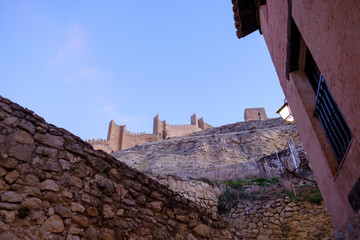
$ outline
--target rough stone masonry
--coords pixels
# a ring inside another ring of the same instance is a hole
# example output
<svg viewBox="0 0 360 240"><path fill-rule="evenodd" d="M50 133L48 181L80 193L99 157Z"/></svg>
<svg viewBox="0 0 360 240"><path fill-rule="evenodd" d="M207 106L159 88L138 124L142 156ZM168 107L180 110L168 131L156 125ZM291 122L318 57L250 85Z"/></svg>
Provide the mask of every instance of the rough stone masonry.
<svg viewBox="0 0 360 240"><path fill-rule="evenodd" d="M65 130L45 122L45 120L32 112L0 96L0 240L33 239L64 239L69 240L94 239L236 239L224 221L216 214L207 209L201 207L177 194L143 174L101 151L94 151L91 145Z"/></svg>

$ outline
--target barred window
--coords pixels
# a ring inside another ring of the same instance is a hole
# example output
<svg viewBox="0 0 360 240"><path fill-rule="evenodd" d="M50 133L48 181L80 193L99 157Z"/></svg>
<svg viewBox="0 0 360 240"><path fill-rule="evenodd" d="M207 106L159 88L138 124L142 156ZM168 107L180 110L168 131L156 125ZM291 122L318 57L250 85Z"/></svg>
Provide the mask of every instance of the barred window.
<svg viewBox="0 0 360 240"><path fill-rule="evenodd" d="M352 138L351 132L345 120L328 87L324 78L316 64L308 49L306 55L305 71L310 83L316 94L316 99L314 116L318 118L321 124L327 138L336 156L339 165L343 159Z"/></svg>

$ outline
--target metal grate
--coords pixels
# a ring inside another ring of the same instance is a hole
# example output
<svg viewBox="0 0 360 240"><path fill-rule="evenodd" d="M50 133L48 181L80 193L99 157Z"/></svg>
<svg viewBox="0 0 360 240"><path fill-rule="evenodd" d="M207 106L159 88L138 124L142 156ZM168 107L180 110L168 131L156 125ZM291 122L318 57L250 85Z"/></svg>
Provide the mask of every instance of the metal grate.
<svg viewBox="0 0 360 240"><path fill-rule="evenodd" d="M333 98L326 84L325 80L320 73L320 79L317 92L316 98L316 102L314 115L319 118L320 122L336 156L339 164L340 164L345 154L350 142L352 138L352 135L349 128L344 119L341 112Z"/></svg>

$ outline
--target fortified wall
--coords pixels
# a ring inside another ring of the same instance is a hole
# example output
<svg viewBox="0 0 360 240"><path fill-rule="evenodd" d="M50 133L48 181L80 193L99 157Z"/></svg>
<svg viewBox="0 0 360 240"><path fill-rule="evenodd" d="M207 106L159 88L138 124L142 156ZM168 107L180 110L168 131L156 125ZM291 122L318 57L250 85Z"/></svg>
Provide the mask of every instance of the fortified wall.
<svg viewBox="0 0 360 240"><path fill-rule="evenodd" d="M182 136L207 129L212 127L212 126L204 122L203 118L198 119L195 112L191 117L191 124L185 125L171 125L166 123L167 120L161 121L159 115L155 115L153 122L153 134L143 133L136 133L130 132L126 130L126 125L117 125L113 119L109 124L109 127L107 140L101 139L97 139L87 140L96 150L100 149L108 153L126 149L130 148L138 144L166 139L166 138Z"/></svg>
<svg viewBox="0 0 360 240"><path fill-rule="evenodd" d="M231 239L235 237L225 222L219 216L172 191L145 175L110 156L101 151L94 151L91 145L65 130L47 123L40 117L31 111L0 97L0 239L5 240L30 239L65 239L69 240L90 239Z"/></svg>

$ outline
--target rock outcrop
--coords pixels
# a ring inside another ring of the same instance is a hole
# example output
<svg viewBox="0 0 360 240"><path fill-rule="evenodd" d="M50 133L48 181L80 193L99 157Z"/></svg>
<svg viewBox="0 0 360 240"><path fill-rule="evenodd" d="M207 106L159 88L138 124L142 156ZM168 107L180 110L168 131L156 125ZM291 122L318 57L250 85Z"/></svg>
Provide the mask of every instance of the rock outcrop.
<svg viewBox="0 0 360 240"><path fill-rule="evenodd" d="M90 144L73 135L64 129L59 128L47 123L40 117L32 112L0 96L0 239L5 240L28 239L65 239L69 240L94 239L234 239L234 235L229 231L226 223L216 214L175 193L144 174L132 168L101 151L95 151Z"/></svg>
<svg viewBox="0 0 360 240"><path fill-rule="evenodd" d="M155 142L141 144L129 149L116 152L111 154L119 160L147 174L166 176L167 175L177 176L185 179L190 178L196 179L205 178L213 180L240 179L252 177L261 175L262 170L256 161L263 157L272 154L285 148L287 142L290 138L294 139L296 146L301 144L295 124L288 124L277 117L276 119L257 120L237 123L209 129L181 137L177 137Z"/></svg>

